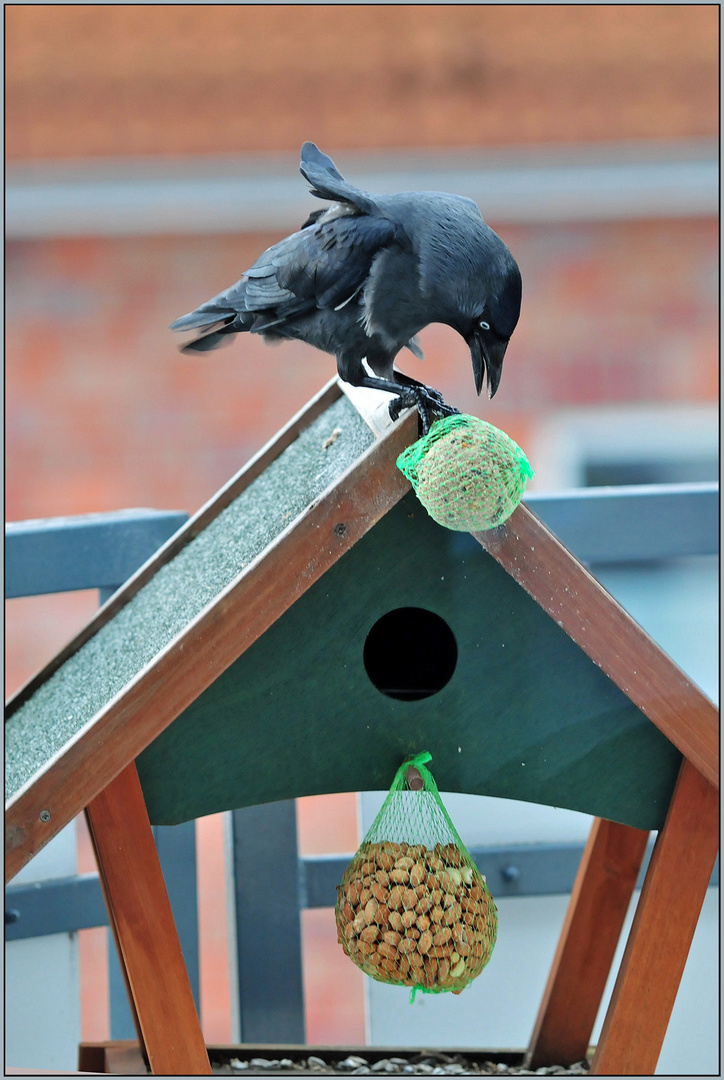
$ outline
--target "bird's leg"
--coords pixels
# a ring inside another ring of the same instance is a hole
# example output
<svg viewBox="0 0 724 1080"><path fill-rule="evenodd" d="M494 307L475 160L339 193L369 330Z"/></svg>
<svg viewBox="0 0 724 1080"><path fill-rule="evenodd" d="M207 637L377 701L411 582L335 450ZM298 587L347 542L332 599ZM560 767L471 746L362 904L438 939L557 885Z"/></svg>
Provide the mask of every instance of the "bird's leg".
<svg viewBox="0 0 724 1080"><path fill-rule="evenodd" d="M439 392L405 376L401 377L400 382L365 375L356 385L381 390L395 395L389 406L390 417L395 421L403 409L410 407L416 407L421 419L422 435L427 434L431 423L431 413L443 416L458 414L459 410L445 403ZM401 373L395 373L399 379Z"/></svg>

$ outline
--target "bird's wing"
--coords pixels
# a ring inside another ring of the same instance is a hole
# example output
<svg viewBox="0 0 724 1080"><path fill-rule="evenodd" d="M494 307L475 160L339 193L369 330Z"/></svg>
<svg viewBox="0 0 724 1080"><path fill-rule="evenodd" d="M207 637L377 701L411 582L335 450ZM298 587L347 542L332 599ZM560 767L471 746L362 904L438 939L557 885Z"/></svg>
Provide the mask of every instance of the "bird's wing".
<svg viewBox="0 0 724 1080"><path fill-rule="evenodd" d="M377 214L378 208L371 196L348 183L337 170L332 160L312 142L305 142L302 147L301 154L300 171L311 185L312 194L320 198L347 203L367 214Z"/></svg>
<svg viewBox="0 0 724 1080"><path fill-rule="evenodd" d="M350 300L366 281L375 254L395 241L399 231L396 225L386 218L344 215L319 222L292 235L266 251L247 272L237 288L244 286L244 306L246 310L259 312L272 310L279 319L295 314L304 309L338 307Z"/></svg>

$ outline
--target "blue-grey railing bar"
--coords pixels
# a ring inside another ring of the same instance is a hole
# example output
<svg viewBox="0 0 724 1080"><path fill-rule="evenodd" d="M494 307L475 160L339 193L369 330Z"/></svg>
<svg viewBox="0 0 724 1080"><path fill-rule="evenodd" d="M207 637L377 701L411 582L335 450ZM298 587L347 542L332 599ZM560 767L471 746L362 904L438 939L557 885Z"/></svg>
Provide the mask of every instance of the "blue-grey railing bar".
<svg viewBox="0 0 724 1080"><path fill-rule="evenodd" d="M136 509L113 512L7 523L5 529L5 594L7 598L98 588L106 591L118 588L172 535L189 519L186 512Z"/></svg>
<svg viewBox="0 0 724 1080"><path fill-rule="evenodd" d="M696 555L718 554L719 549L719 485L715 482L588 488L559 493L529 493L524 501L556 535L567 548L586 564L597 564L659 560Z"/></svg>
<svg viewBox="0 0 724 1080"><path fill-rule="evenodd" d="M16 940L84 929L109 924L97 872L19 885L9 885L6 891L6 940ZM472 848L471 855L485 876L495 898L567 894L571 891L584 847L578 843L543 843L535 844ZM335 903L337 886L352 855L331 855L298 858L298 892L301 909L330 907ZM719 862L717 857L710 884L712 888L719 885ZM653 842L649 846L638 882L641 887ZM184 870L184 876L191 880L190 874Z"/></svg>
<svg viewBox="0 0 724 1080"><path fill-rule="evenodd" d="M579 489L562 493L530 493L524 501L580 560L590 563L653 560L719 552L719 485L714 482L703 483ZM89 588L116 589L187 520L187 515L176 511L130 510L113 513L10 523L6 524L6 594L7 598Z"/></svg>

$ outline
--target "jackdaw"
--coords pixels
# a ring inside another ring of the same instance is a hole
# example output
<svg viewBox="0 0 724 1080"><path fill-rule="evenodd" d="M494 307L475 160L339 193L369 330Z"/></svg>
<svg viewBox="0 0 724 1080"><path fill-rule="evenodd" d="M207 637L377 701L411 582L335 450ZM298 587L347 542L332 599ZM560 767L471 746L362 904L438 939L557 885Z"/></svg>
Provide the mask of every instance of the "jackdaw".
<svg viewBox="0 0 724 1080"><path fill-rule="evenodd" d="M238 282L170 325L172 330L200 330L200 335L182 347L182 352L205 352L227 341L227 335L247 331L261 334L264 340L299 339L336 356L338 375L348 383L394 393L389 412L394 419L404 407L417 406L425 434L432 414L444 416L459 411L445 403L440 393L395 369L394 360L403 346L422 357L415 334L434 321L452 326L470 346L476 390L480 394L485 374L491 399L499 385L506 347L520 315L522 276L507 246L483 220L477 205L466 197L435 192L410 192L374 196L351 186L313 142L303 143L300 171L310 184L312 194L333 204L312 212L300 230L266 250Z"/></svg>

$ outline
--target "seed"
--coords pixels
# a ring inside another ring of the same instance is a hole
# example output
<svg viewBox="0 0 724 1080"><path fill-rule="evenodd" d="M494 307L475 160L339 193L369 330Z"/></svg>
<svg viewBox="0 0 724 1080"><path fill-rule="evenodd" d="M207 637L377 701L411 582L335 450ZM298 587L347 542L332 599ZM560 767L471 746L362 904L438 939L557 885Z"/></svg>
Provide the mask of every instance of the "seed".
<svg viewBox="0 0 724 1080"><path fill-rule="evenodd" d="M414 860L408 856L402 856L396 860L395 864L395 868L401 868L410 871L414 865Z"/></svg>
<svg viewBox="0 0 724 1080"><path fill-rule="evenodd" d="M402 905L402 888L398 885L390 889L387 900L387 906L392 910L399 909Z"/></svg>
<svg viewBox="0 0 724 1080"><path fill-rule="evenodd" d="M386 897L387 893L385 888L377 882L374 882L371 887L371 891L374 898L380 903L382 903Z"/></svg>
<svg viewBox="0 0 724 1080"><path fill-rule="evenodd" d="M410 883L414 888L420 885L424 882L426 875L425 867L420 863L415 863L410 870Z"/></svg>
<svg viewBox="0 0 724 1080"><path fill-rule="evenodd" d="M379 931L378 927L374 925L371 925L362 930L359 936L362 941L368 942L372 942L377 938Z"/></svg>
<svg viewBox="0 0 724 1080"><path fill-rule="evenodd" d="M379 905L377 900L370 898L364 908L364 917L367 924L369 925L374 921L375 915L378 909Z"/></svg>
<svg viewBox="0 0 724 1080"><path fill-rule="evenodd" d="M436 923L440 923L442 921L444 912L441 906L437 905L431 909L430 916L432 921Z"/></svg>
<svg viewBox="0 0 724 1080"><path fill-rule="evenodd" d="M374 950L374 946L370 943L367 942L360 939L357 943L357 947L359 951L364 954L371 954Z"/></svg>
<svg viewBox="0 0 724 1080"><path fill-rule="evenodd" d="M412 967L419 968L423 966L424 962L423 957L417 952L410 952L409 955L409 962Z"/></svg>
<svg viewBox="0 0 724 1080"><path fill-rule="evenodd" d="M388 931L383 934L383 938L385 942L391 945L396 945L400 942L401 938L400 932L392 931Z"/></svg>
<svg viewBox="0 0 724 1080"><path fill-rule="evenodd" d="M458 889L462 884L462 875L459 869L453 867L449 867L447 873L452 882L455 889Z"/></svg>
<svg viewBox="0 0 724 1080"><path fill-rule="evenodd" d="M460 960L450 971L450 976L455 979L459 978L463 974L465 970L465 960Z"/></svg>
<svg viewBox="0 0 724 1080"><path fill-rule="evenodd" d="M405 884L409 882L409 871L403 868L396 866L389 872L390 879L396 883L401 884Z"/></svg>
<svg viewBox="0 0 724 1080"><path fill-rule="evenodd" d="M375 922L380 926L388 925L390 913L386 905L380 904L375 915Z"/></svg>
<svg viewBox="0 0 724 1080"><path fill-rule="evenodd" d="M387 873L384 869L380 869L376 871L375 878L376 882L381 886L385 888L389 886L389 877Z"/></svg>
<svg viewBox="0 0 724 1080"><path fill-rule="evenodd" d="M416 913L412 910L408 909L408 910L403 911L401 918L402 925L406 928L410 928L415 924L416 918Z"/></svg>
<svg viewBox="0 0 724 1080"><path fill-rule="evenodd" d="M418 929L422 932L428 929L430 925L430 919L425 915L419 915L416 922Z"/></svg>
<svg viewBox="0 0 724 1080"><path fill-rule="evenodd" d="M452 935L449 927L440 927L434 934L433 942L435 946L441 946L450 940Z"/></svg>
<svg viewBox="0 0 724 1080"><path fill-rule="evenodd" d="M415 907L419 899L414 889L404 889L402 895L402 902L404 907L411 909Z"/></svg>
<svg viewBox="0 0 724 1080"><path fill-rule="evenodd" d="M401 939L398 945L398 951L402 954L412 953L417 947L417 943L414 939L405 937Z"/></svg>
<svg viewBox="0 0 724 1080"><path fill-rule="evenodd" d="M433 943L433 934L428 930L421 933L417 946L419 952L423 954L428 952Z"/></svg>
<svg viewBox="0 0 724 1080"><path fill-rule="evenodd" d="M384 941L378 944L377 949L381 956L392 959L397 956L397 951L396 947Z"/></svg>
<svg viewBox="0 0 724 1080"><path fill-rule="evenodd" d="M414 909L419 913L427 912L432 905L432 901L429 895L425 895L420 897Z"/></svg>
<svg viewBox="0 0 724 1080"><path fill-rule="evenodd" d="M391 911L389 914L389 923L393 930L400 931L405 927L398 911Z"/></svg>
<svg viewBox="0 0 724 1080"><path fill-rule="evenodd" d="M443 849L442 857L449 866L457 867L461 866L462 858L460 850L454 844L447 844Z"/></svg>

